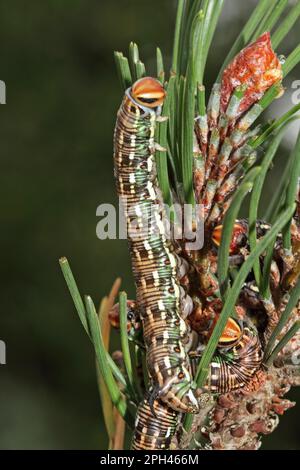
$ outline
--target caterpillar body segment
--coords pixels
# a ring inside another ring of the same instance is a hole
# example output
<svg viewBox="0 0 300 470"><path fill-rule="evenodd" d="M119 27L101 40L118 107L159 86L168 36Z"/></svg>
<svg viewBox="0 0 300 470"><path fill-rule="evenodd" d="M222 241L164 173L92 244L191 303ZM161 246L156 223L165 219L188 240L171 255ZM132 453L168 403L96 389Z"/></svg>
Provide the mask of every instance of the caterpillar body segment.
<svg viewBox="0 0 300 470"><path fill-rule="evenodd" d="M170 448L171 440L175 433L178 421L178 413L171 408L165 403L160 400L155 400L150 406L150 396L148 393L138 407L134 433L132 443L132 450L166 450Z"/></svg>

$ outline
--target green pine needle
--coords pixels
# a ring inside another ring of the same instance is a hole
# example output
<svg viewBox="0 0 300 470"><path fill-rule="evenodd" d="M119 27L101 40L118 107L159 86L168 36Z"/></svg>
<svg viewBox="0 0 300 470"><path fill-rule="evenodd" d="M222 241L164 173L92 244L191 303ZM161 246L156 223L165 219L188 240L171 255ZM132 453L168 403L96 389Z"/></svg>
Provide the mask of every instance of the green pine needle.
<svg viewBox="0 0 300 470"><path fill-rule="evenodd" d="M142 365L142 353L143 355L142 349L139 344L133 343L135 342L130 342L129 347L130 348L131 362L133 365L132 371L133 377L133 382L135 387L135 391L137 398L137 402L139 403L143 398L144 393L143 392L143 385L144 385L140 376L139 375Z"/></svg>
<svg viewBox="0 0 300 470"><path fill-rule="evenodd" d="M128 61L128 59L120 52L115 51L114 54L117 71L119 79L119 80L124 91L129 87L131 86L132 82L132 78Z"/></svg>
<svg viewBox="0 0 300 470"><path fill-rule="evenodd" d="M133 369L131 361L131 357L128 338L127 329L127 296L125 292L120 292L119 297L119 302L120 324L120 333L121 345L123 357L124 366L127 378L128 388L130 396L132 402L138 403L138 394L136 391L135 384L133 378Z"/></svg>
<svg viewBox="0 0 300 470"><path fill-rule="evenodd" d="M251 194L249 212L249 239L250 249L252 252L255 248L257 243L256 232L256 222L258 218L258 208L262 190L267 172L275 155L283 136L283 132L280 132L273 140L267 150L263 159L261 163L261 170L254 182L253 189ZM257 286L261 286L261 273L259 259L256 259L254 263L253 269Z"/></svg>
<svg viewBox="0 0 300 470"><path fill-rule="evenodd" d="M137 44L133 42L131 42L129 46L129 62L132 78L133 76L133 81L134 83L137 79L141 78L140 75L141 72L140 67L142 66L137 64L142 64L140 61L139 54L139 50Z"/></svg>
<svg viewBox="0 0 300 470"><path fill-rule="evenodd" d="M181 163L182 171L183 188L184 190L185 202L189 204L195 205L193 186L193 151L194 129L195 92L194 83L189 74L185 82L184 93L183 112L182 116L184 116L182 120L182 159Z"/></svg>
<svg viewBox="0 0 300 470"><path fill-rule="evenodd" d="M290 207L294 202L296 198L296 194L300 172L300 130L298 136L296 143L292 152L292 161L289 180L289 183L287 187L286 196L284 206L286 208ZM291 219L284 228L283 231L283 242L284 248L290 250L291 248Z"/></svg>
<svg viewBox="0 0 300 470"><path fill-rule="evenodd" d="M205 97L205 87L202 85L198 84L197 89L197 109L199 116L205 116L206 112Z"/></svg>
<svg viewBox="0 0 300 470"><path fill-rule="evenodd" d="M201 32L203 28L203 23L204 19L202 9L195 17L192 24L189 43L189 54L186 75L184 82L182 107L178 110L182 117L181 138L181 161L183 188L186 203L195 205L193 186L193 153L194 131L194 123L196 103L195 97L197 82L196 74L197 64L195 59L198 51L197 39L201 36Z"/></svg>
<svg viewBox="0 0 300 470"><path fill-rule="evenodd" d="M183 29L184 13L185 0L178 0L177 13L176 19L175 32L173 44L173 52L172 65L171 69L173 73L178 74L180 65L180 40L183 33Z"/></svg>
<svg viewBox="0 0 300 470"><path fill-rule="evenodd" d="M173 98L171 89L172 85L170 81L167 91L167 95L163 105L161 116L168 118L166 121L157 123L156 134L156 140L160 145L163 150L157 150L155 155L157 172L159 184L160 189L161 189L164 202L169 206L171 206L172 202L169 177L167 152L168 146L168 131L170 111L170 103Z"/></svg>
<svg viewBox="0 0 300 470"><path fill-rule="evenodd" d="M266 251L266 254L264 258L264 263L261 281L260 292L261 296L266 300L270 299L271 295L270 286L270 276L273 259L274 249L274 245L276 241L276 237L275 239L271 242Z"/></svg>
<svg viewBox="0 0 300 470"><path fill-rule="evenodd" d="M255 8L252 13L249 19L240 33L237 38L225 59L220 71L218 77L216 81L220 82L223 72L226 67L231 61L249 42L254 32L257 27L261 22L266 14L269 12L273 5L273 0L260 0Z"/></svg>
<svg viewBox="0 0 300 470"><path fill-rule="evenodd" d="M130 427L134 428L134 418L125 400L122 396L117 384L113 376L108 363L105 349L100 328L99 321L94 304L90 296L85 296L85 303L88 321L92 340L94 345L97 362L101 375L109 392L112 402L120 414Z"/></svg>
<svg viewBox="0 0 300 470"><path fill-rule="evenodd" d="M74 304L81 322L89 338L93 341L87 320L87 313L74 277L67 259L63 256L59 261L62 271ZM105 351L107 364L108 364L110 368L112 373L117 381L124 387L124 391L126 392L128 387L125 379L123 375L107 351Z"/></svg>
<svg viewBox="0 0 300 470"><path fill-rule="evenodd" d="M280 352L286 345L295 335L298 331L300 327L300 321L296 321L294 324L288 331L284 336L278 343L264 364L268 367L272 364Z"/></svg>
<svg viewBox="0 0 300 470"><path fill-rule="evenodd" d="M160 49L160 48L157 47L156 52L156 57L157 73L157 77L159 81L163 84L165 79L165 75L163 59L162 53Z"/></svg>
<svg viewBox="0 0 300 470"><path fill-rule="evenodd" d="M280 119L275 120L274 122L264 129L264 132L250 142L249 143L253 148L257 148L263 144L273 132L284 126L289 123L293 120L299 118L300 116L296 115L295 117L295 115L300 109L300 104L298 104L293 107L279 118Z"/></svg>
<svg viewBox="0 0 300 470"><path fill-rule="evenodd" d="M286 162L284 171L280 179L278 186L273 195L269 203L266 211L263 216L263 220L270 222L272 224L276 219L279 213L282 208L284 201L287 187L289 183L290 168L292 163L292 158L293 156L291 151Z"/></svg>
<svg viewBox="0 0 300 470"><path fill-rule="evenodd" d="M266 92L263 96L258 102L257 104L264 110L277 98L281 91L281 81L277 81L279 82L274 83Z"/></svg>
<svg viewBox="0 0 300 470"><path fill-rule="evenodd" d="M136 64L136 73L137 79L139 79L145 76L146 74L145 66L143 62L139 60L138 60Z"/></svg>
<svg viewBox="0 0 300 470"><path fill-rule="evenodd" d="M199 31L196 31L195 38L194 40L196 44L195 49L195 55L193 60L195 69L195 79L199 84L203 84L203 80L206 62L209 50L220 14L221 14L223 4L223 0L204 0L202 7L201 15L202 19L201 24Z"/></svg>
<svg viewBox="0 0 300 470"><path fill-rule="evenodd" d="M218 253L218 280L223 301L225 301L227 293L229 281L229 274L228 270L229 266L229 249L232 237L233 227L238 215L243 200L252 188L256 177L258 176L261 170L261 167L256 167L249 171L249 172L236 192L229 208L225 216L223 225L221 241Z"/></svg>
<svg viewBox="0 0 300 470"><path fill-rule="evenodd" d="M267 363L270 356L277 338L281 333L286 324L290 318L293 310L296 306L299 300L300 294L300 279L298 279L297 283L291 291L287 305L271 335L267 344L264 355L264 362Z"/></svg>
<svg viewBox="0 0 300 470"><path fill-rule="evenodd" d="M182 32L180 40L180 65L178 73L185 76L188 64L190 50L190 42L191 32L195 18L198 14L202 15L202 6L203 0L194 0L190 1L185 1L184 14L182 18Z"/></svg>
<svg viewBox="0 0 300 470"><path fill-rule="evenodd" d="M256 40L260 35L266 31L271 31L272 29L276 24L279 18L280 18L288 4L288 0L277 0L276 4L272 6L272 7L264 18L261 22L252 38L251 37L251 42Z"/></svg>
<svg viewBox="0 0 300 470"><path fill-rule="evenodd" d="M286 77L294 68L300 61L300 43L289 55L286 60L282 67L283 73L283 77Z"/></svg>
<svg viewBox="0 0 300 470"><path fill-rule="evenodd" d="M87 334L90 336L86 315L85 307L83 302L74 277L69 264L67 258L63 257L59 259L59 263L64 277L74 304L81 322Z"/></svg>
<svg viewBox="0 0 300 470"><path fill-rule="evenodd" d="M289 32L295 23L298 19L300 15L300 3L298 0L297 2L290 10L286 17L281 19L280 25L278 27L272 35L272 44L274 49L277 49L280 44Z"/></svg>

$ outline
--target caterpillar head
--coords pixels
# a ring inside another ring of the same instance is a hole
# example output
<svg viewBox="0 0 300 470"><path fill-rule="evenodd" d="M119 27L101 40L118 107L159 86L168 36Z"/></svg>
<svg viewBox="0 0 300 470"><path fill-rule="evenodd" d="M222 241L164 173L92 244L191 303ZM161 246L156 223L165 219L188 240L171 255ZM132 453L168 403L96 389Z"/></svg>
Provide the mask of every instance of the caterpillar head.
<svg viewBox="0 0 300 470"><path fill-rule="evenodd" d="M247 233L248 229L245 223L241 220L242 221L236 221L233 228L232 236L229 251L229 255L237 254L240 248L246 245L247 241ZM223 225L219 225L214 228L212 235L212 240L214 244L218 247L220 246L221 240L222 235Z"/></svg>
<svg viewBox="0 0 300 470"><path fill-rule="evenodd" d="M218 345L219 348L228 348L233 346L238 342L241 337L243 333L243 331L240 323L234 319L230 317L227 321L226 325L220 338Z"/></svg>
<svg viewBox="0 0 300 470"><path fill-rule="evenodd" d="M145 107L151 108L155 108L162 105L166 95L166 93L161 83L157 80L151 77L143 77L134 83L131 89L130 93L133 99L139 104Z"/></svg>

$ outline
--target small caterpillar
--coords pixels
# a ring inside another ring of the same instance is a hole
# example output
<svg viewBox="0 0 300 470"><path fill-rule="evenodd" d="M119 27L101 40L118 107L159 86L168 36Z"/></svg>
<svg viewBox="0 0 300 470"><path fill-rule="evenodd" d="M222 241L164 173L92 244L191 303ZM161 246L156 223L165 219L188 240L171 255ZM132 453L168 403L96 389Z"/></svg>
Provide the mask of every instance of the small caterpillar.
<svg viewBox="0 0 300 470"><path fill-rule="evenodd" d="M241 327L234 319L230 319L231 324L236 324L235 331L240 330L240 334L235 336L236 339L230 340L229 336L220 339L217 353L211 362L206 386L209 391L213 393L226 393L243 388L248 385L251 380L260 367L262 362L262 349L259 338L256 331L246 324ZM199 355L191 353L191 360L193 372L195 373L199 359Z"/></svg>
<svg viewBox="0 0 300 470"><path fill-rule="evenodd" d="M152 381L153 389L149 401L160 399L173 409L182 412L198 412L198 403L193 391L189 359L184 346L188 330L185 322L181 315L189 313L181 307L181 298L185 294L178 284L177 269L178 257L170 251L163 224L164 212L160 193L157 182L154 155L155 151L154 134L159 111L165 97L165 89L156 79L146 77L137 81L126 93L118 113L114 137L114 156L115 176L118 195L123 200L129 246L137 293L137 303L143 326L143 332L147 355L147 367Z"/></svg>
<svg viewBox="0 0 300 470"><path fill-rule="evenodd" d="M235 222L233 229L231 241L229 251L230 254L236 254L243 248L249 248L248 232L249 230L248 223L248 219L240 219ZM256 235L258 240L265 236L267 232L271 229L271 225L263 220L256 220ZM214 244L218 247L220 246L222 234L223 227L222 223L214 228L212 235L212 240ZM282 236L279 232L275 244L274 249L278 251L281 247L282 243Z"/></svg>
<svg viewBox="0 0 300 470"><path fill-rule="evenodd" d="M262 348L257 334L249 326L244 326L242 335L240 339L235 345L225 352L219 350L219 354L212 360L208 381L208 387L212 392L225 393L242 388L249 383L256 372L261 367L262 357Z"/></svg>

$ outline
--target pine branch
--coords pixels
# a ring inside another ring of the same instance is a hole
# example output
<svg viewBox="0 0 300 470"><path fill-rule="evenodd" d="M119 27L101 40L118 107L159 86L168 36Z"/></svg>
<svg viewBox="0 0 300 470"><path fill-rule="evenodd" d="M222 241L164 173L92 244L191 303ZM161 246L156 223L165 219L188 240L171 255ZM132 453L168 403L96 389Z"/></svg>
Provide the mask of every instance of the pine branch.
<svg viewBox="0 0 300 470"><path fill-rule="evenodd" d="M229 291L219 318L202 356L196 373L195 380L198 388L204 387L209 369L209 365L215 352L217 345L226 325L228 319L234 310L235 305L244 282L255 261L263 252L272 241L274 238L291 217L295 209L295 205L284 211L267 234L259 241L256 247L244 262L239 271L232 286ZM192 415L187 415L184 421L184 427L186 431L190 430L192 425L193 417Z"/></svg>

